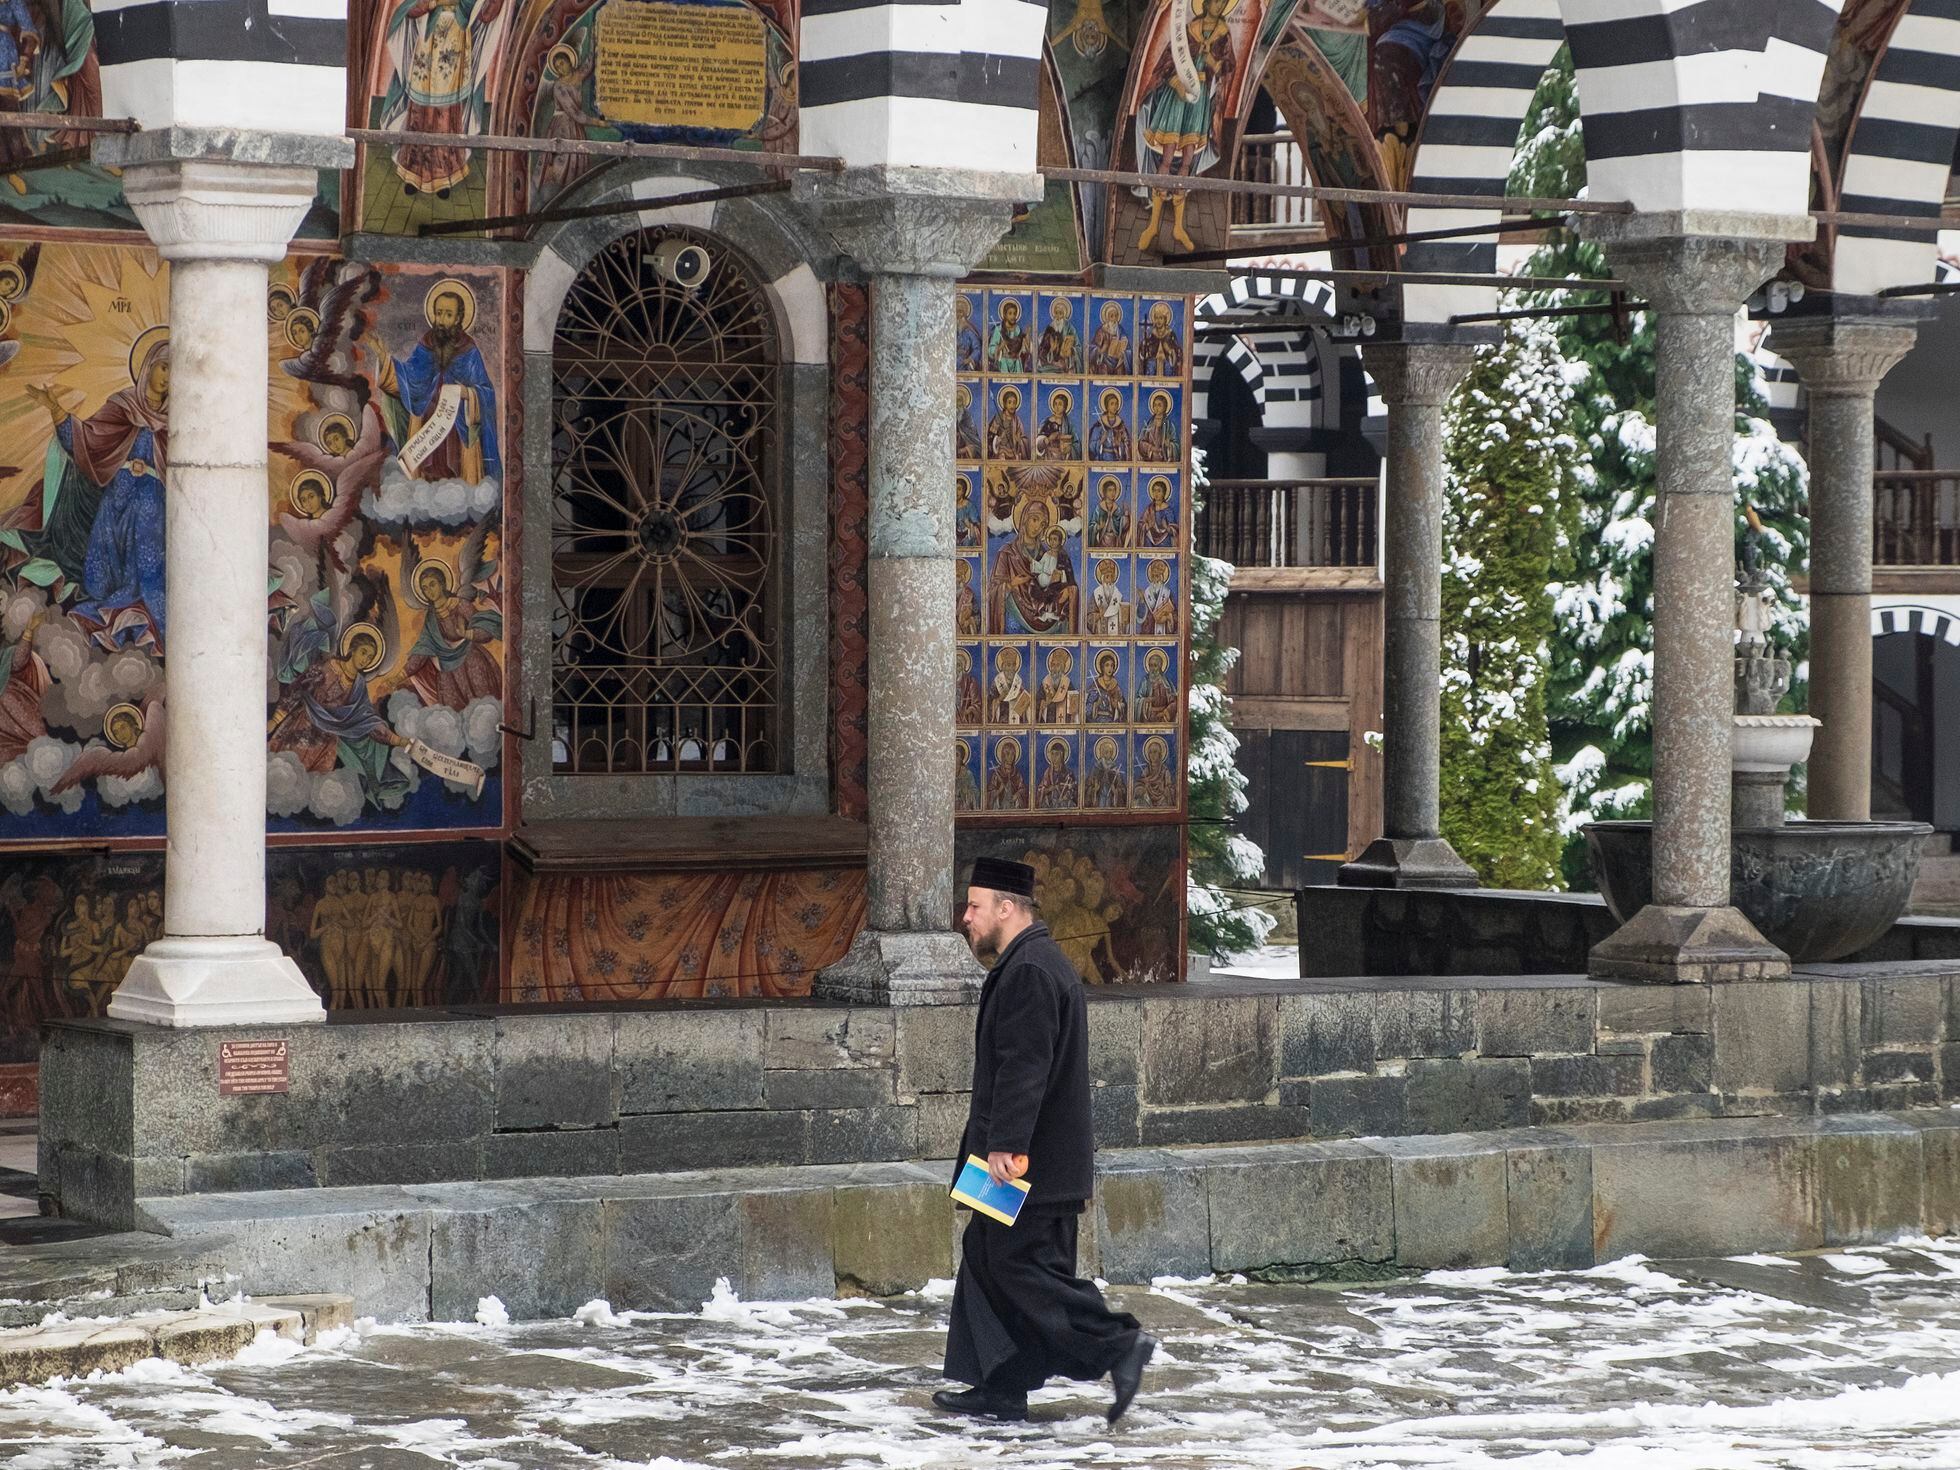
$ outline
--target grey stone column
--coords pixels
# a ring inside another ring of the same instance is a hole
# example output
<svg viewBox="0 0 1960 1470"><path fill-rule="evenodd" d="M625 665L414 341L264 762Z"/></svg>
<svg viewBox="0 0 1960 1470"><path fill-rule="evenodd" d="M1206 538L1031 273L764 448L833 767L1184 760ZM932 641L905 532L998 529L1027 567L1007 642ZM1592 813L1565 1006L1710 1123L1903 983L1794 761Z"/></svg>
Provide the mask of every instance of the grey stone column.
<svg viewBox="0 0 1960 1470"><path fill-rule="evenodd" d="M1383 524L1385 680L1383 718L1384 835L1338 872L1340 885L1403 888L1477 887L1479 879L1440 834L1440 693L1443 478L1443 405L1474 362L1475 342L1372 342L1363 349L1365 363L1387 404L1387 480Z"/></svg>
<svg viewBox="0 0 1960 1470"><path fill-rule="evenodd" d="M1878 302L1865 302L1874 315L1830 315L1777 323L1770 346L1800 369L1808 399L1811 531L1809 592L1811 627L1809 712L1821 722L1807 763L1808 816L1819 819L1869 821L1873 651L1870 626L1873 544L1874 397L1881 378L1911 350L1917 331L1911 321L1877 315Z"/></svg>
<svg viewBox="0 0 1960 1470"><path fill-rule="evenodd" d="M954 305L955 287L1007 230L1014 201L1040 195L1037 179L909 169L867 169L804 186L832 235L870 278L868 681L868 788L870 812L867 925L843 960L818 975L814 991L822 997L878 1004L944 1003L969 1000L983 974L958 932L954 864L954 775L955 541L952 498L955 372Z"/></svg>
<svg viewBox="0 0 1960 1470"><path fill-rule="evenodd" d="M1776 269L1790 240L1808 237L1812 221L1754 216L1589 216L1581 229L1603 247L1617 274L1656 311L1657 510L1654 555L1654 625L1652 902L1593 950L1589 969L1595 977L1672 983L1771 978L1788 974L1790 962L1730 903L1731 745L1733 711L1735 316L1743 302Z"/></svg>

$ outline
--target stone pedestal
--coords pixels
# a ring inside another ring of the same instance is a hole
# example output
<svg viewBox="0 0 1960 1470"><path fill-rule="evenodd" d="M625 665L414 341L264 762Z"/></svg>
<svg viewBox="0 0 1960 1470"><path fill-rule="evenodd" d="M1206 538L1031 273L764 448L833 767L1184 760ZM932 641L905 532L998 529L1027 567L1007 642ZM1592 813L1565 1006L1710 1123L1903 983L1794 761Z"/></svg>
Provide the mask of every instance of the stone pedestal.
<svg viewBox="0 0 1960 1470"><path fill-rule="evenodd" d="M169 429L165 538L169 609L165 663L171 758L167 772L164 936L138 957L107 1007L110 1017L178 1027L319 1021L323 1006L291 960L264 937L268 525L266 513L266 297L269 264L280 259L316 193L313 167L171 158L132 165L124 174L125 195L171 271Z"/></svg>
<svg viewBox="0 0 1960 1470"><path fill-rule="evenodd" d="M871 278L868 622L868 789L870 802L867 925L844 960L817 976L815 994L862 1003L907 1004L968 1000L984 974L952 926L957 916L954 847L955 540L952 501L955 368L953 303L957 284L1009 228L1013 203L1041 194L1036 178L878 167L798 185L839 244Z"/></svg>
<svg viewBox="0 0 1960 1470"><path fill-rule="evenodd" d="M1880 315L1881 303L1865 301L1873 315L1845 315L1840 297L1836 314L1777 323L1770 345L1800 370L1808 398L1811 532L1810 563L1811 640L1809 710L1821 721L1807 766L1808 815L1815 819L1869 821L1871 813L1872 638L1870 629L1873 541L1874 396L1882 377L1910 351L1917 333L1911 321Z"/></svg>
<svg viewBox="0 0 1960 1470"><path fill-rule="evenodd" d="M1383 728L1384 834L1337 873L1340 885L1401 888L1476 887L1479 879L1440 834L1440 646L1443 484L1442 406L1475 360L1474 342L1381 342L1364 347L1364 361L1388 405L1387 478L1382 540L1384 571L1384 695Z"/></svg>
<svg viewBox="0 0 1960 1470"><path fill-rule="evenodd" d="M1743 301L1772 274L1790 241L1810 237L1811 220L1726 214L1589 216L1581 228L1657 315L1656 407L1658 496L1654 558L1653 836L1654 902L1592 951L1590 970L1594 977L1679 983L1770 978L1788 973L1789 963L1730 902L1730 819L1735 531L1731 447L1734 431L1735 316Z"/></svg>

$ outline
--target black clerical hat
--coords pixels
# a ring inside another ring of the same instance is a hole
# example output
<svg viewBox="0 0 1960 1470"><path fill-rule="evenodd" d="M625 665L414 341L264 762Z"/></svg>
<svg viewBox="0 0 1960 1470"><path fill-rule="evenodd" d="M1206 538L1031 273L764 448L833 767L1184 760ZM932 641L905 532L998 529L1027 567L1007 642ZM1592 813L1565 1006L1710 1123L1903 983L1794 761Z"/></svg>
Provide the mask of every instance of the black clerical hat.
<svg viewBox="0 0 1960 1470"><path fill-rule="evenodd" d="M980 857L975 862L971 878L971 885L1032 899L1035 895L1035 877L1033 868L1026 864L1000 859Z"/></svg>

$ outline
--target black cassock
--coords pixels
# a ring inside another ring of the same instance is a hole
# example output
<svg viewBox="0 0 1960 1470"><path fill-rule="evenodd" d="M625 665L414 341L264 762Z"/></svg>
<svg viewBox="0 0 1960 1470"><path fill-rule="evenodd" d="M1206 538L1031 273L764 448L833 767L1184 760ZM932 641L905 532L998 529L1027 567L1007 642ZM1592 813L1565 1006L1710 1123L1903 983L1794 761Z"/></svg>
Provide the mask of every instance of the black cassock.
<svg viewBox="0 0 1960 1470"><path fill-rule="evenodd" d="M1006 947L987 976L978 1010L971 1108L955 1167L969 1154L1027 1153L1030 1198L1011 1228L976 1213L967 1227L951 1313L944 1372L951 1378L1005 1394L1025 1393L1054 1376L1090 1381L1104 1376L1133 1344L1140 1326L1132 1315L1111 1312L1094 1284L1076 1275L1079 1218L1093 1190L1093 1142L1084 985L1043 924L1033 924Z"/></svg>

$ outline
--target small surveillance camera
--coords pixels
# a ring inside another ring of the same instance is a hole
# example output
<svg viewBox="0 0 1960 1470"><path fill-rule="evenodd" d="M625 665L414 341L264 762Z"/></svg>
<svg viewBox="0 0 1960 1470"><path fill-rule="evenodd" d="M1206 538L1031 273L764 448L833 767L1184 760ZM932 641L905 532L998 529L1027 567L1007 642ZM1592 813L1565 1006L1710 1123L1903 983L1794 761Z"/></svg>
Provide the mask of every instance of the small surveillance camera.
<svg viewBox="0 0 1960 1470"><path fill-rule="evenodd" d="M654 269L664 278L688 290L696 289L704 282L712 266L712 256L701 246L679 238L671 238L660 242L653 254Z"/></svg>

